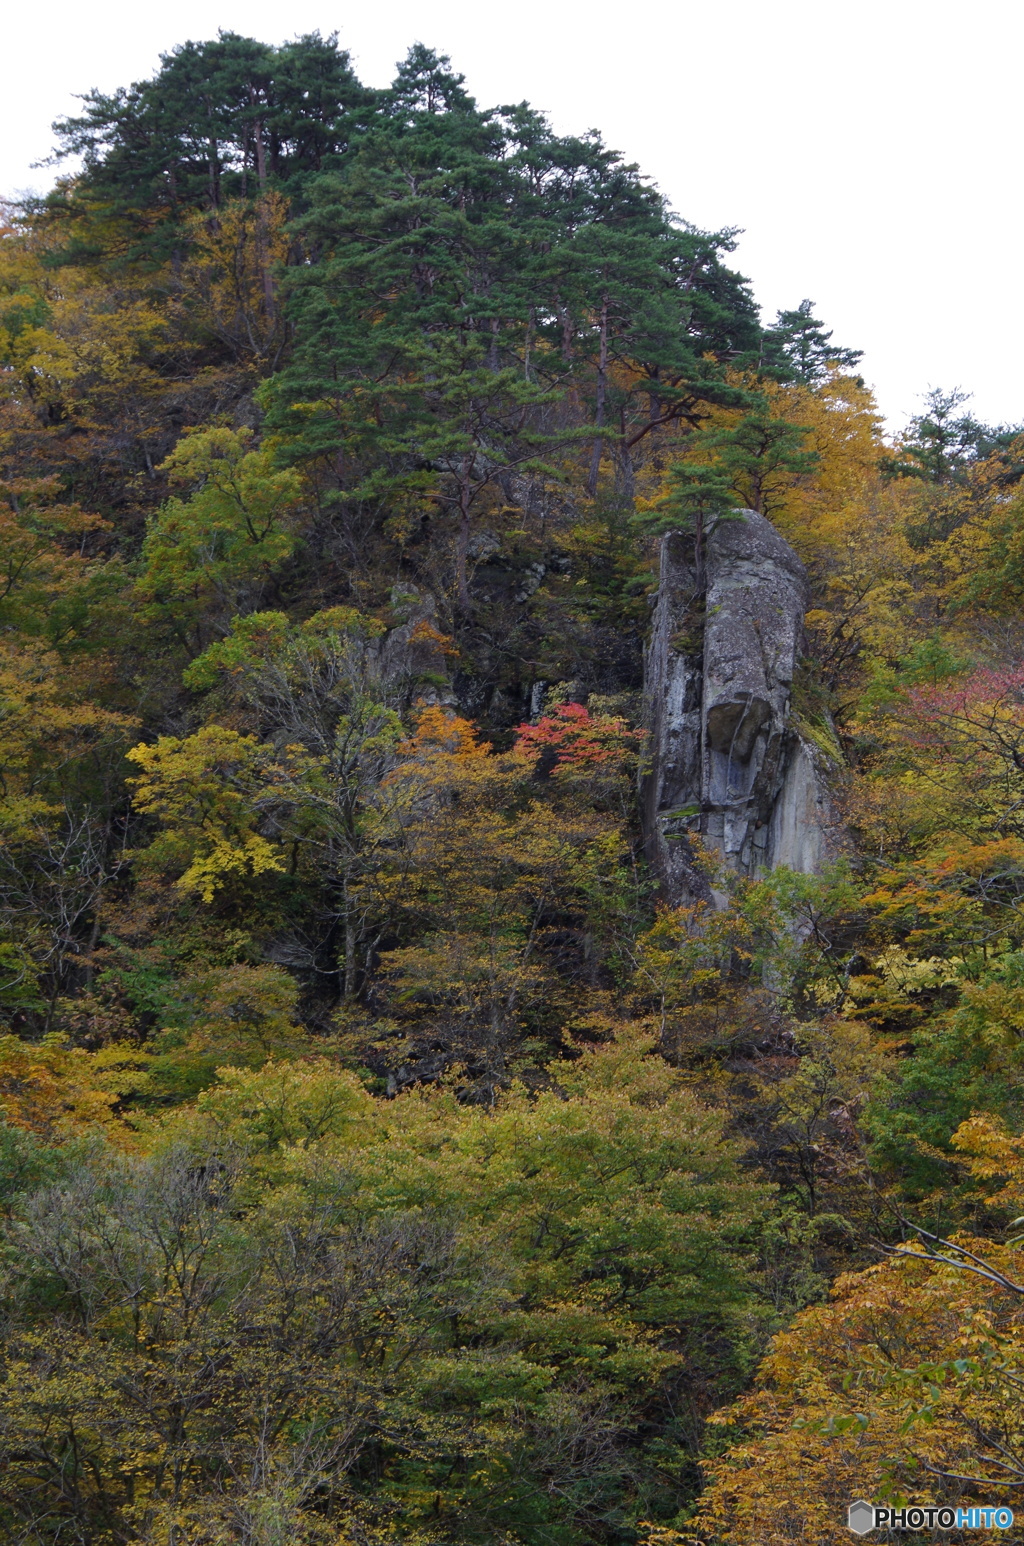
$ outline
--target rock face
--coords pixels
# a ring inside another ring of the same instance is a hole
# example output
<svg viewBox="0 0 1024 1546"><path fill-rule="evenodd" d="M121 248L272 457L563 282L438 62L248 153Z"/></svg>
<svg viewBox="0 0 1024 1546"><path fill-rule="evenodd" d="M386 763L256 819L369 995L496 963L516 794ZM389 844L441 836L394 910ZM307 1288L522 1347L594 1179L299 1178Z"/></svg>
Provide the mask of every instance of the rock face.
<svg viewBox="0 0 1024 1546"><path fill-rule="evenodd" d="M660 583L645 671L650 767L643 792L647 852L668 901L676 903L710 894L707 881L693 866L688 835L696 832L736 873L751 874L783 864L806 873L816 871L835 845L823 754L792 725L790 705L794 669L803 643L803 618L807 603L807 574L793 550L765 518L747 509L719 522L706 541L705 582L702 594L692 563L692 539L673 534L663 539Z"/></svg>
<svg viewBox="0 0 1024 1546"><path fill-rule="evenodd" d="M407 704L454 706L456 699L450 677L449 661L445 652L446 636L439 631L435 597L428 591L408 584L391 591L392 610L401 621L382 638L378 647L378 667L384 680L393 691L403 689Z"/></svg>

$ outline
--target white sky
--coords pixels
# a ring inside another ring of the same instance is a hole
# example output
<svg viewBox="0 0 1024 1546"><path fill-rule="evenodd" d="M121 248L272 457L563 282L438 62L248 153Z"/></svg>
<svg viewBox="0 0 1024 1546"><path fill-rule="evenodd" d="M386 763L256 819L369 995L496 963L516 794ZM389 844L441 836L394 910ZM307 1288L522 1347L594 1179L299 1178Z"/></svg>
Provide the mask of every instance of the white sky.
<svg viewBox="0 0 1024 1546"><path fill-rule="evenodd" d="M165 6L102 0L9 0L0 28L5 65L0 103L0 193L46 187L53 173L29 168L50 151L50 121L74 108L73 94L148 77L174 44L230 29L274 43L307 30L337 31L366 84L384 85L412 40L446 51L482 105L528 99L564 133L594 127L655 179L681 215L703 227L742 226L737 260L768 316L809 296L839 344L865 349L863 369L892 425L901 424L932 385L973 391L973 411L990 422L1024 421L1024 312L1020 293L1023 4L1009 0L676 0L667 4L522 0L489 6L464 0L380 0L355 6L322 0L176 0Z"/></svg>

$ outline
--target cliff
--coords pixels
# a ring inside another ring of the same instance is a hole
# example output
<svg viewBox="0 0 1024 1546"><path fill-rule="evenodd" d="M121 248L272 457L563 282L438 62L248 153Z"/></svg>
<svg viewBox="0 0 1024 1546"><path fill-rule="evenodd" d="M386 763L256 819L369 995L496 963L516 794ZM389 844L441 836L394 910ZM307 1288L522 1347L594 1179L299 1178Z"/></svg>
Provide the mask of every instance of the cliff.
<svg viewBox="0 0 1024 1546"><path fill-rule="evenodd" d="M659 588L645 665L645 696L650 760L642 794L648 856L671 903L710 895L708 882L694 866L689 836L697 832L734 872L751 875L781 865L812 874L837 846L837 827L829 791L828 760L794 723L791 700L794 673L803 644L803 618L807 603L807 574L794 551L765 517L747 509L717 523L706 542L704 586L699 586L692 562L693 539L677 533L663 539Z"/></svg>

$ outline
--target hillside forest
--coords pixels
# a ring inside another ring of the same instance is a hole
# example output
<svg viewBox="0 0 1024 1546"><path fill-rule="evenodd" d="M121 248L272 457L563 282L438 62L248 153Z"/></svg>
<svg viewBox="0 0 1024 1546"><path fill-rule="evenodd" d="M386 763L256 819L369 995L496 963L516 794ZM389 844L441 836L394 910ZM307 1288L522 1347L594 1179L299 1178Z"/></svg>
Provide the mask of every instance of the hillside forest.
<svg viewBox="0 0 1024 1546"><path fill-rule="evenodd" d="M1024 436L974 419L964 392L933 389L904 433L888 437L857 363L805 299L767 323L732 261L736 232L697 230L596 134L561 137L526 103L481 109L447 59L414 45L387 91L364 88L334 39L313 35L276 47L227 32L169 53L152 79L101 95L55 126L59 176L52 193L2 211L0 260L0 1541L18 1546L810 1546L846 1541L849 1501L1015 1505L1024 1473ZM813 590L792 715L825 760L847 839L821 874L722 875L694 843L720 904L669 905L645 861L637 797L646 769L643 655L665 532L690 533L742 506L764 514L804 560Z"/></svg>

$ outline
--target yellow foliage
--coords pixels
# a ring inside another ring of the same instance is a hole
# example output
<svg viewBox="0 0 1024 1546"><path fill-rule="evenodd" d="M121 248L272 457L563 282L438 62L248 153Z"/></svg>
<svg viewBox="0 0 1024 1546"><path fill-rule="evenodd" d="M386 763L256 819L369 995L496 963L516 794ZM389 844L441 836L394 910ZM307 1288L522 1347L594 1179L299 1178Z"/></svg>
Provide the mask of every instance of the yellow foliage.
<svg viewBox="0 0 1024 1546"><path fill-rule="evenodd" d="M125 276L117 283L103 282L93 271L67 264L47 264L48 249L62 240L57 232L26 233L8 229L0 242L0 358L7 368L0 377L5 396L67 414L84 429L92 428L94 415L108 410L116 402L144 437L149 428L152 411L164 388L153 360L169 344L167 316L152 293Z"/></svg>
<svg viewBox="0 0 1024 1546"><path fill-rule="evenodd" d="M13 1035L0 1035L0 1108L6 1121L52 1141L98 1126L123 1146L130 1140L130 1131L113 1110L124 1095L146 1088L149 1055L127 1044L117 1042L92 1053L66 1044L62 1036L52 1033L38 1043L29 1043Z"/></svg>
<svg viewBox="0 0 1024 1546"><path fill-rule="evenodd" d="M267 1058L304 1047L307 1040L295 1023L298 989L295 979L280 967L268 964L252 965L239 963L226 967L215 967L193 972L182 986L182 1000L191 1010L187 1045L190 1052L212 1056L234 1063L261 1066ZM178 1039L173 1032L165 1033L164 1041L172 1042Z"/></svg>
<svg viewBox="0 0 1024 1546"><path fill-rule="evenodd" d="M270 1062L255 1071L230 1067L217 1069L217 1083L198 1097L196 1111L226 1137L250 1141L255 1137L270 1149L280 1145L304 1150L327 1139L330 1150L371 1142L377 1122L375 1102L354 1074L322 1058L308 1058L295 1062Z"/></svg>
<svg viewBox="0 0 1024 1546"><path fill-rule="evenodd" d="M189 239L189 258L184 267L182 288L186 302L198 321L227 345L235 355L262 370L275 367L287 335L275 294L274 272L285 264L292 239L287 230L289 203L280 193L267 192L254 200L229 200L218 210L216 219L197 211L184 223Z"/></svg>
<svg viewBox="0 0 1024 1546"><path fill-rule="evenodd" d="M989 1206L1017 1210L1024 1204L1024 1138L1012 1135L1002 1126L983 1114L977 1114L961 1124L952 1138L953 1145L963 1156L972 1175L978 1180L988 1182L999 1179L1003 1185L988 1197ZM1000 1019L1011 1022L1008 1028L1019 1038L1024 1025L1024 1005L1019 1002L1013 1006L1017 1013L1010 1015L1004 1014Z"/></svg>
<svg viewBox="0 0 1024 1546"><path fill-rule="evenodd" d="M215 725L208 725L189 738L160 737L153 745L137 745L126 755L143 771L130 780L138 810L158 817L163 824L162 839L147 851L148 863L165 862L180 869L176 884L184 891L197 893L207 904L231 881L279 872L284 868L280 847L257 830L260 819L281 797L286 770L274 759L273 751L252 737Z"/></svg>
<svg viewBox="0 0 1024 1546"><path fill-rule="evenodd" d="M102 742L118 743L138 723L130 716L100 707L86 695L92 684L66 668L55 653L34 642L20 643L0 641L0 785L7 804L20 796L30 796L49 782L47 775L52 767L64 768L94 751Z"/></svg>
<svg viewBox="0 0 1024 1546"><path fill-rule="evenodd" d="M58 480L54 477L35 479L4 477L0 470L0 606L8 618L34 629L41 611L45 614L55 602L88 579L100 566L83 552L90 534L111 529L108 521L82 511L79 505L57 502Z"/></svg>
<svg viewBox="0 0 1024 1546"><path fill-rule="evenodd" d="M929 1257L915 1247L909 1254L838 1280L831 1304L802 1311L791 1329L778 1336L760 1371L757 1388L717 1420L744 1433L722 1458L707 1465L710 1482L695 1524L725 1546L836 1546L848 1540L846 1505L856 1497L881 1500L892 1493L916 1506L965 1500L1003 1500L1008 1473L999 1458L1024 1456L1024 1412L1017 1386L1024 1363L1024 1312L1018 1299L996 1283ZM1019 1270L1019 1253L972 1240L961 1242L1013 1277ZM972 1485L945 1478L946 1474L980 1478Z"/></svg>
<svg viewBox="0 0 1024 1546"><path fill-rule="evenodd" d="M834 1546L848 1540L845 1505L857 1497L912 1505L1006 1501L1005 1487L1024 1476L1024 1297L1019 1248L956 1236L953 1241L901 1247L880 1265L839 1278L830 1304L802 1311L791 1328L776 1338L752 1392L715 1419L736 1441L706 1468L710 1481L695 1525L725 1546ZM952 1140L977 1180L1002 1182L990 1205L1016 1209L1024 1198L1024 1144L981 1114L962 1124Z"/></svg>

